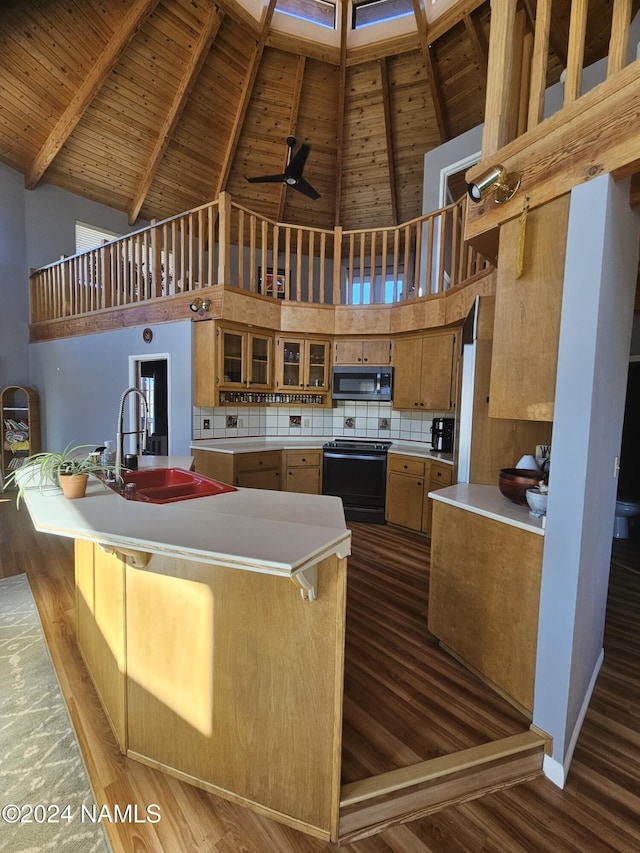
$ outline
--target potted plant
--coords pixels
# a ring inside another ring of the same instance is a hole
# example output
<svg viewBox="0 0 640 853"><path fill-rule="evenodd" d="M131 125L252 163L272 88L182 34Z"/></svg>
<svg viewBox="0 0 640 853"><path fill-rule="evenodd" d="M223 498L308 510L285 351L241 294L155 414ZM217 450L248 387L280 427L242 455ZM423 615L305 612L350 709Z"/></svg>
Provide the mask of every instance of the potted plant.
<svg viewBox="0 0 640 853"><path fill-rule="evenodd" d="M62 452L50 451L37 453L27 458L22 465L6 478L5 485L14 484L18 487L17 506L27 486L33 484L41 490L49 486L61 486L64 496L71 499L84 496L89 475L104 479L113 466L101 464L99 457L90 445L76 445L69 443Z"/></svg>

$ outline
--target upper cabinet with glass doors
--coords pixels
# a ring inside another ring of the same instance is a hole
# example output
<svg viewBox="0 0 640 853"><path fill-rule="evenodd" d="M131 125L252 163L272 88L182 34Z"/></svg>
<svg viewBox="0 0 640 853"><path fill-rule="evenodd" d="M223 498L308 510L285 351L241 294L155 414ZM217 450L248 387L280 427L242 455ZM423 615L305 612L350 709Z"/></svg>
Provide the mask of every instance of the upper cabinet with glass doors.
<svg viewBox="0 0 640 853"><path fill-rule="evenodd" d="M276 389L280 392L301 392L326 395L329 390L330 362L331 343L327 340L318 340L310 338L279 336L276 340Z"/></svg>
<svg viewBox="0 0 640 853"><path fill-rule="evenodd" d="M219 389L229 389L250 388L256 390L270 390L272 386L271 357L273 338L269 335L220 326L218 330L218 367L217 384Z"/></svg>

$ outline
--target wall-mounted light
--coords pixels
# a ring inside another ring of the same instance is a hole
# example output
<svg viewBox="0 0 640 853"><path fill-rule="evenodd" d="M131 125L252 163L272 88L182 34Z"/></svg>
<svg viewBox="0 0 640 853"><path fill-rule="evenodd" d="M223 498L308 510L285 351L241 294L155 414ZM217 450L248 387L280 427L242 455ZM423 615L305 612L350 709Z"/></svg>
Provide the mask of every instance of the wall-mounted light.
<svg viewBox="0 0 640 853"><path fill-rule="evenodd" d="M489 194L495 193L495 203L503 203L511 199L520 186L520 176L516 173L508 173L503 165L497 165L488 169L473 182L468 183L467 188L470 199L477 203L485 199Z"/></svg>
<svg viewBox="0 0 640 853"><path fill-rule="evenodd" d="M207 312L211 310L211 300L207 299L203 300L199 296L190 303L190 310L195 313L202 315Z"/></svg>

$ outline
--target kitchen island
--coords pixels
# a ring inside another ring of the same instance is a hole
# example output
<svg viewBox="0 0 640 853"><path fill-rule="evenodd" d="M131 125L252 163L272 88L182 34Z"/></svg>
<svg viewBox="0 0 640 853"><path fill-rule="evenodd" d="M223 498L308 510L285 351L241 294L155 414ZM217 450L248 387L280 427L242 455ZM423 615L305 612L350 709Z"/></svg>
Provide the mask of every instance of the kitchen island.
<svg viewBox="0 0 640 853"><path fill-rule="evenodd" d="M127 500L97 481L90 481L86 498L69 502L55 489L26 488L25 500L36 529L74 538L78 643L122 753L130 757L322 839L336 838L339 808L344 647L346 563L351 541L338 498L246 489L162 505Z"/></svg>

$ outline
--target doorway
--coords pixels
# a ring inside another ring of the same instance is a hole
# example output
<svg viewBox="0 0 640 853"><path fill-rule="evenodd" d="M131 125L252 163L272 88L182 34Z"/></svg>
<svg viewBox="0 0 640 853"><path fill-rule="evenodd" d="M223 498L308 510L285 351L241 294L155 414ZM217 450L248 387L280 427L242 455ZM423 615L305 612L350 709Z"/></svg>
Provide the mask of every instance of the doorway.
<svg viewBox="0 0 640 853"><path fill-rule="evenodd" d="M140 435L136 437L135 453L165 456L169 455L170 437L170 399L169 376L169 354L156 354L152 356L129 356L129 372L130 386L138 388L145 397L148 409L147 428L148 439L146 449L142 448ZM137 395L131 395L131 405L135 407L135 411L130 413L133 422L142 424L143 416Z"/></svg>

